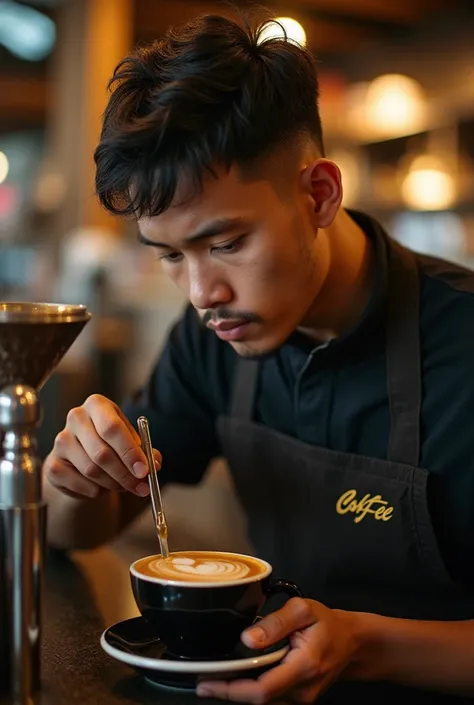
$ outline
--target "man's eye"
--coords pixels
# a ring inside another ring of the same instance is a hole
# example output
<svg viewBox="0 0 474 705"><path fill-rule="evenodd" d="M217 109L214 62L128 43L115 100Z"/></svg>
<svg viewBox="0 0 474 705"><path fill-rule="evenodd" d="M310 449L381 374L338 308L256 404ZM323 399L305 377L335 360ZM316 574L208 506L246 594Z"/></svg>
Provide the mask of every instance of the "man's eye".
<svg viewBox="0 0 474 705"><path fill-rule="evenodd" d="M211 248L211 251L224 254L229 253L233 253L237 251L240 247L244 236L242 236L230 242L223 245L217 245Z"/></svg>
<svg viewBox="0 0 474 705"><path fill-rule="evenodd" d="M162 261L166 261L172 263L177 263L177 262L181 261L182 257L183 257L182 253L174 252L168 254L160 256L159 259Z"/></svg>

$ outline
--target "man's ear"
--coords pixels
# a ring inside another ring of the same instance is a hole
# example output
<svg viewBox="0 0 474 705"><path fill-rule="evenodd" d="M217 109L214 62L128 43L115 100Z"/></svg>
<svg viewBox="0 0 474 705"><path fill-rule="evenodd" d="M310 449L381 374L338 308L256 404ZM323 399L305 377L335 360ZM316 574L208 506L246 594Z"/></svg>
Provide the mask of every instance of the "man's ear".
<svg viewBox="0 0 474 705"><path fill-rule="evenodd" d="M315 228L322 229L329 227L333 222L341 206L343 193L342 186L341 172L335 163L327 159L320 158L309 164L304 170L301 175L303 191L310 197L312 213L311 215Z"/></svg>

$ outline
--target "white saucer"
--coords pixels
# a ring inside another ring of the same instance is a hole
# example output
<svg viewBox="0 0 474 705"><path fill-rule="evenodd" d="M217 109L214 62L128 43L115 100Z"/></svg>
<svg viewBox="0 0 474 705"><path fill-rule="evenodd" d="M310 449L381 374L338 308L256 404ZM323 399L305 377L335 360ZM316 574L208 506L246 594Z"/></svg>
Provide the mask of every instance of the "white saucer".
<svg viewBox="0 0 474 705"><path fill-rule="evenodd" d="M113 658L132 667L150 682L175 688L194 688L199 680L212 679L254 678L283 659L289 650L289 644L285 641L265 650L257 651L251 650L240 644L228 658L214 661L204 660L179 659L168 654L164 642L150 630L148 625L141 616L114 624L104 631L100 640L101 645L105 652Z"/></svg>

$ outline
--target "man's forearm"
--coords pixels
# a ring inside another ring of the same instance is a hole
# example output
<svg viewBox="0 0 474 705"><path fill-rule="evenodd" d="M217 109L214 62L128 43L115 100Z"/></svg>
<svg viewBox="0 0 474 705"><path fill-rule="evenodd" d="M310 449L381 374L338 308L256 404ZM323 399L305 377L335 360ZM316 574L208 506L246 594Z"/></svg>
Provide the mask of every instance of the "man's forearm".
<svg viewBox="0 0 474 705"><path fill-rule="evenodd" d="M345 675L349 679L380 681L386 681L431 690L435 690L474 696L474 621L436 622L390 618L372 614L347 612L340 615L350 620L359 646L357 659Z"/></svg>
<svg viewBox="0 0 474 705"><path fill-rule="evenodd" d="M48 505L47 526L47 540L49 545L59 550L84 549L95 548L112 539L119 532L120 504L120 498L117 493L109 492L101 494L97 499L77 499L63 494L45 480L44 487L44 498Z"/></svg>

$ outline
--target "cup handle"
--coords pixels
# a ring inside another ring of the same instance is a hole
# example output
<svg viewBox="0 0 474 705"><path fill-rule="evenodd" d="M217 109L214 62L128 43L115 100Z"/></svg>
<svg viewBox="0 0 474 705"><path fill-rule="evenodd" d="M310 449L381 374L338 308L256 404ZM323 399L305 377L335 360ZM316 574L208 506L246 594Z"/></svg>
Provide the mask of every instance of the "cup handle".
<svg viewBox="0 0 474 705"><path fill-rule="evenodd" d="M268 586L266 590L266 594L267 598L268 598L276 594L283 593L287 594L290 598L293 597L304 597L303 593L297 584L287 580L279 578L275 578L271 577Z"/></svg>

